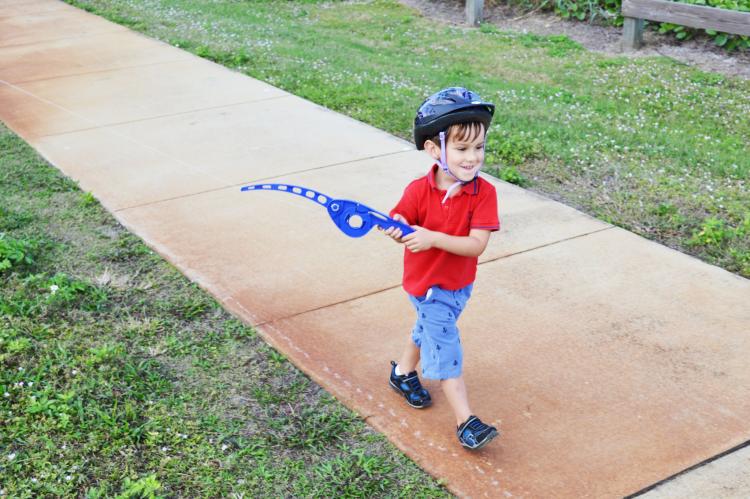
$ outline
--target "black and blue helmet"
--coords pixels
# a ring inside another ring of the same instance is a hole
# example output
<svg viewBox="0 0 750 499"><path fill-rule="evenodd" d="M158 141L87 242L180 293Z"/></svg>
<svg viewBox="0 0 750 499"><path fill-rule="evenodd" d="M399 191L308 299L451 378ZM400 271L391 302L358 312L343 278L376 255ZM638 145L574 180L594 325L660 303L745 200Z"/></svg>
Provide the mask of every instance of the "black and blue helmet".
<svg viewBox="0 0 750 499"><path fill-rule="evenodd" d="M430 96L420 105L414 123L414 137L416 146L418 150L424 149L424 142L436 136L442 131L447 130L451 125L472 122L479 122L484 125L485 131L488 130L494 113L495 105L485 102L475 93L463 87L449 87Z"/></svg>

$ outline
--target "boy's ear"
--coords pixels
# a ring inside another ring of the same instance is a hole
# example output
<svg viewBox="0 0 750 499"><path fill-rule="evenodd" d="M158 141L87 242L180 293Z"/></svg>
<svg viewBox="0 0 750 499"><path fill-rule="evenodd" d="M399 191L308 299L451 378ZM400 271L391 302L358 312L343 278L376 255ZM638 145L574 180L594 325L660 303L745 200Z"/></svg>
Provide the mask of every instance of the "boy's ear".
<svg viewBox="0 0 750 499"><path fill-rule="evenodd" d="M424 144L424 150L435 160L440 160L440 148L431 140L426 140Z"/></svg>

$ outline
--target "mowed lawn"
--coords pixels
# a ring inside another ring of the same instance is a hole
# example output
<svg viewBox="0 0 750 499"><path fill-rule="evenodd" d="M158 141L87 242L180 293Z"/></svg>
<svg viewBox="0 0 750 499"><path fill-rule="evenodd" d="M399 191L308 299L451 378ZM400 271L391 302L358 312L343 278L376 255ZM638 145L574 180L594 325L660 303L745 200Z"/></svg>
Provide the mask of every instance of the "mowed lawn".
<svg viewBox="0 0 750 499"><path fill-rule="evenodd" d="M496 119L489 135L487 172L545 194L600 218L750 278L750 197L747 193L750 170L750 82L696 70L665 58L613 57L590 52L565 37L502 32L487 24L478 29L446 25L423 17L394 0L345 1L127 0L67 0L73 4L405 138L410 139L414 111L426 96L444 86L459 85L470 87L498 106Z"/></svg>

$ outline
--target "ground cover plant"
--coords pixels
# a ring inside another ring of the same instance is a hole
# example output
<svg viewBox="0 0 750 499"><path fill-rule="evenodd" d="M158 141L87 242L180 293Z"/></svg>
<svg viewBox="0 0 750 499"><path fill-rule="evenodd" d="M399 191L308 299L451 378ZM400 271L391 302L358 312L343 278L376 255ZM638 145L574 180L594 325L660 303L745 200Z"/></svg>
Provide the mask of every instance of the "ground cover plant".
<svg viewBox="0 0 750 499"><path fill-rule="evenodd" d="M423 98L437 89L452 85L468 86L498 105L497 116L488 136L487 173L543 193L597 217L750 278L750 197L747 192L750 169L750 82L696 70L665 58L627 58L591 53L565 37L502 32L489 25L476 29L445 25L424 17L393 0L370 0L351 2L266 0L262 1L215 0L209 3L190 0L68 0L78 6L373 125L410 140L412 115Z"/></svg>
<svg viewBox="0 0 750 499"><path fill-rule="evenodd" d="M30 147L0 124L0 497L108 497L131 498L174 497L441 497L450 495L400 452L263 342L252 329L241 324L204 293L125 230L94 199L38 157Z"/></svg>

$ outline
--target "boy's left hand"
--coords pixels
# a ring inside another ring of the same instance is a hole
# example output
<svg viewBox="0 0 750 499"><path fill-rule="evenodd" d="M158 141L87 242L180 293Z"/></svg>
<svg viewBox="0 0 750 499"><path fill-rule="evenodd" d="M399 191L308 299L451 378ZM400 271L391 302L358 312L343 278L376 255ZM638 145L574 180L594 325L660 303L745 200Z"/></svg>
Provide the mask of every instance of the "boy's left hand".
<svg viewBox="0 0 750 499"><path fill-rule="evenodd" d="M399 243L403 242L401 238L402 236L402 230L394 226L385 230L384 234L390 237ZM397 213L393 215L393 219L406 225L409 225L408 221L400 214ZM378 230L383 231L382 227L378 225L377 228Z"/></svg>
<svg viewBox="0 0 750 499"><path fill-rule="evenodd" d="M413 225L415 232L409 234L403 237L402 241L411 252L417 252L429 250L434 247L438 233L419 226Z"/></svg>

